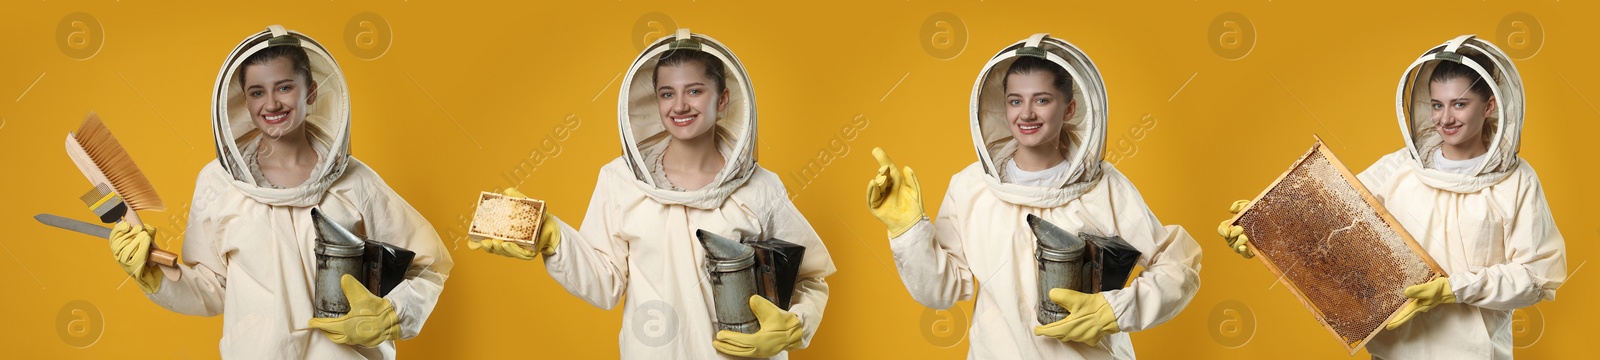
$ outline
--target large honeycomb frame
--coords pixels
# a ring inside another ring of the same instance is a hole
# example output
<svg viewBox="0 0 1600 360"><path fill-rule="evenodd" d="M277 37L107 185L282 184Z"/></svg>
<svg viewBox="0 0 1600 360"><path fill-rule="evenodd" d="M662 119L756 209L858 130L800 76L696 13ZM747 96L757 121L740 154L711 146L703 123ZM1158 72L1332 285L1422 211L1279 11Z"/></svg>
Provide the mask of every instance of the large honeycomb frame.
<svg viewBox="0 0 1600 360"><path fill-rule="evenodd" d="M1250 248L1267 268L1284 283L1321 324L1336 337L1352 356L1369 341L1405 306L1413 301L1403 295L1404 288L1443 276L1444 272L1394 218L1318 138L1313 147L1231 220L1230 224L1242 226Z"/></svg>

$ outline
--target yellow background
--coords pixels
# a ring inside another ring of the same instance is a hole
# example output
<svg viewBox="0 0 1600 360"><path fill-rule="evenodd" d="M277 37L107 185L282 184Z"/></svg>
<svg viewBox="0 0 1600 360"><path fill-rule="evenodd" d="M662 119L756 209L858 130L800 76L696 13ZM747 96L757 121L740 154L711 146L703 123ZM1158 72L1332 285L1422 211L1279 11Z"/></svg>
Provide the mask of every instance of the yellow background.
<svg viewBox="0 0 1600 360"><path fill-rule="evenodd" d="M0 340L14 357L217 356L221 319L181 316L151 304L109 259L106 242L38 225L30 217L43 212L90 220L77 198L87 184L62 153L62 139L91 111L99 111L167 200L169 212L142 214L163 231L160 244L176 250L197 170L215 157L209 123L211 85L224 56L243 38L275 23L308 34L328 46L346 72L354 108L353 150L443 233L457 264L422 336L398 343L402 356L615 358L621 311L601 311L568 294L548 277L540 264L467 251L461 238L476 192L518 185L569 222L579 224L599 166L620 154L615 119L617 82L644 38L664 35L675 25L708 34L730 46L749 68L760 106L760 164L782 176L798 206L826 241L837 267L826 318L810 348L793 353L794 358L963 358L969 301L948 312L928 311L910 298L896 275L881 224L863 208L863 187L876 166L867 151L879 145L921 175L929 212L935 212L950 175L975 160L966 123L971 84L982 64L996 51L1035 32L1047 32L1078 45L1100 66L1110 94L1109 150L1164 222L1185 225L1205 249L1202 289L1183 313L1163 326L1132 335L1141 358L1347 358L1338 344L1257 261L1238 259L1211 233L1231 200L1254 196L1320 135L1356 172L1400 146L1392 98L1400 73L1421 52L1460 34L1476 33L1517 54L1528 97L1522 156L1537 168L1568 247L1569 280L1557 299L1516 313L1517 355L1536 358L1575 357L1592 343L1598 280L1580 269L1595 254L1597 197L1594 187L1600 70L1593 65L1600 7L1573 1L1375 1L1314 5L1273 2L933 2L799 1L756 4L728 1L605 2L333 1L194 2L9 0L0 12L0 179L4 257L0 258ZM101 25L101 47L83 61L62 49L58 24L74 12L85 12ZM346 23L368 11L387 22L388 49L356 46ZM1255 39L1239 42L1207 33L1212 24L1254 29ZM924 23L941 11L957 20L930 24L936 39L923 33ZM1225 12L1237 12L1248 22L1219 23ZM1230 61L1223 54L1248 45L1248 54Z"/></svg>

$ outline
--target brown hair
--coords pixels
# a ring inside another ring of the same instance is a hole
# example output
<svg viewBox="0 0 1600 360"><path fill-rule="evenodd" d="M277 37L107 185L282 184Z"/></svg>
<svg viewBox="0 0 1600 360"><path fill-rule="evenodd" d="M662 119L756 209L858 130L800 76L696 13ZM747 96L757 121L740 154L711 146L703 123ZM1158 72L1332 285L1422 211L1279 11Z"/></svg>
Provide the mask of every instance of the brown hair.
<svg viewBox="0 0 1600 360"><path fill-rule="evenodd" d="M1451 80L1465 80L1469 82L1469 92L1479 95L1486 100L1494 96L1487 81L1483 81L1482 76L1464 63L1452 61L1441 61L1430 75L1430 83L1440 83ZM1456 52L1484 68L1485 71L1495 78L1496 70L1494 64L1489 57L1482 53L1468 48L1461 48Z"/></svg>
<svg viewBox="0 0 1600 360"><path fill-rule="evenodd" d="M714 92L719 92L725 88L725 75L726 71L723 62L711 54L703 51L691 49L672 49L659 55L652 74L653 85L661 67L666 66L677 66L685 63L694 62L700 63L705 68L705 76L711 78L715 86Z"/></svg>
<svg viewBox="0 0 1600 360"><path fill-rule="evenodd" d="M295 73L303 77L308 85L312 83L309 57L303 49L296 45L272 45L249 56L242 62L238 70L238 76L241 88L245 87L245 69L254 65L263 65L276 59L289 59Z"/></svg>
<svg viewBox="0 0 1600 360"><path fill-rule="evenodd" d="M1060 65L1046 59L1032 56L1021 56L1011 64L1002 80L1002 89L1008 86L1009 76L1027 74L1043 71L1053 74L1052 86L1061 92L1069 101L1073 96L1073 87L1071 75Z"/></svg>

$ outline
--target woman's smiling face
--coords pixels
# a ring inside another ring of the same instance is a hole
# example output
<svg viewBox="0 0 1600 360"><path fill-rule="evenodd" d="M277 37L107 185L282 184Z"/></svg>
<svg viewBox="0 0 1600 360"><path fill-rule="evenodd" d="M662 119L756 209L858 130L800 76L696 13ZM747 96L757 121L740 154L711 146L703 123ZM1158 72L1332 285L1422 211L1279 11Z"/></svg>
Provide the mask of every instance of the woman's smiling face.
<svg viewBox="0 0 1600 360"><path fill-rule="evenodd" d="M1430 81L1429 88L1432 119L1446 147L1452 147L1455 153L1474 156L1485 152L1484 133L1485 123L1496 108L1492 97L1487 98L1468 89L1471 85L1466 78L1454 78L1440 81Z"/></svg>
<svg viewBox="0 0 1600 360"><path fill-rule="evenodd" d="M1063 94L1053 84L1055 75L1047 71L1033 71L1007 75L1005 90L1006 96L1005 105L1008 129L1021 146L1031 148L1044 146L1054 150L1059 144L1061 131L1066 121L1075 112L1076 102L1067 94Z"/></svg>
<svg viewBox="0 0 1600 360"><path fill-rule="evenodd" d="M729 95L727 89L718 89L715 81L708 76L704 65L696 61L685 61L677 64L662 66L657 69L655 74L656 98L663 125L668 133L674 138L681 140L694 139L709 133L722 112L726 110Z"/></svg>
<svg viewBox="0 0 1600 360"><path fill-rule="evenodd" d="M308 106L315 102L316 84L295 71L293 61L285 58L278 58L259 64L247 65L243 72L243 90L247 109L251 114L253 124L267 136L280 137L293 131L298 131L304 123Z"/></svg>

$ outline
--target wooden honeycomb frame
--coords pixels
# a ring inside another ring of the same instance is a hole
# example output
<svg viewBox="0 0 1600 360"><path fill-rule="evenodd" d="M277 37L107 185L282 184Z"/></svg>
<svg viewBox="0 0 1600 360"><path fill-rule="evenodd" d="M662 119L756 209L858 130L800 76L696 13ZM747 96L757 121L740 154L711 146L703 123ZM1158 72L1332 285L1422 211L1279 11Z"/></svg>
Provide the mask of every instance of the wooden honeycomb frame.
<svg viewBox="0 0 1600 360"><path fill-rule="evenodd" d="M1444 276L1443 270L1324 144L1320 139L1286 171L1229 222L1234 225L1241 225L1250 240L1249 247L1269 270L1282 281L1322 325L1338 338L1352 356L1369 341L1412 300L1403 295L1404 288Z"/></svg>

